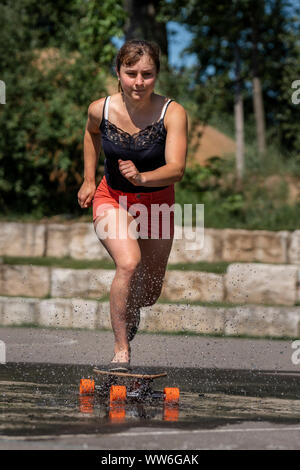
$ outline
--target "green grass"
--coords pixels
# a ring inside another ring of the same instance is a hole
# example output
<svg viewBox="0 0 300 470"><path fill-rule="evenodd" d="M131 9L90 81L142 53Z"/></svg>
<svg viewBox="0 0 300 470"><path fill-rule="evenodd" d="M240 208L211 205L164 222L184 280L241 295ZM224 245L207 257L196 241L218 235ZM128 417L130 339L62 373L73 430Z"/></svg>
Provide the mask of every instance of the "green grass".
<svg viewBox="0 0 300 470"><path fill-rule="evenodd" d="M78 260L67 257L63 258L45 257L21 257L3 256L2 259L3 264L14 265L29 265L36 266L53 267L69 269L115 269L115 266L113 262L109 260ZM219 274L225 274L228 266L232 263L227 262L223 262L206 262L184 263L168 264L167 270L169 271L173 270L192 271L207 272ZM239 263L249 263L240 261Z"/></svg>
<svg viewBox="0 0 300 470"><path fill-rule="evenodd" d="M295 303L292 307L286 305L280 304L270 304L264 303L256 304L252 301L250 304L240 303L232 303L224 301L223 302L213 301L195 301L187 299L182 299L174 301L162 296L158 299L157 304L165 304L179 306L177 305L184 306L187 308L195 306L207 307L214 308L229 308L248 307L249 305L261 307L281 307L288 308L299 307L300 305L299 303ZM87 297L81 296L80 298L87 301L108 302L110 299L109 292L101 297ZM1 296L0 297L19 298L30 299L33 297L24 295L20 296L9 295ZM41 301L44 300L49 300L54 299L49 295L46 296L35 298ZM74 295L69 297L61 297L61 299L66 299L66 300L74 298Z"/></svg>
<svg viewBox="0 0 300 470"><path fill-rule="evenodd" d="M63 258L45 257L19 257L3 256L2 258L4 264L15 265L28 265L37 266L56 267L70 269L115 269L115 266L113 262L109 260L78 260L68 257Z"/></svg>
<svg viewBox="0 0 300 470"><path fill-rule="evenodd" d="M174 301L168 299L161 296L157 302L158 303L162 304L185 305L186 307L195 306L209 307L220 308L233 308L253 306L262 307L275 307L282 308L280 307L288 308L292 308L300 306L298 302L294 304L296 305L290 306L282 304L273 304L263 303L257 304L253 302L248 304L244 303L233 303L222 301L224 302L210 301L212 302L198 301L191 301L186 299L182 299Z"/></svg>
<svg viewBox="0 0 300 470"><path fill-rule="evenodd" d="M3 264L14 265L29 265L36 266L53 267L69 269L115 269L115 266L113 262L109 260L78 260L68 257L64 258L42 257L22 257L2 256ZM191 271L206 272L218 274L225 274L228 266L232 263L227 262L223 262L206 262L184 263L168 264L167 270L170 271L174 270ZM241 263L248 263L246 262L238 262Z"/></svg>
<svg viewBox="0 0 300 470"><path fill-rule="evenodd" d="M137 334L140 335L150 335L173 336L198 337L224 339L234 339L257 340L264 341L268 340L275 341L288 341L290 342L299 339L298 337L292 337L284 336L280 337L274 336L256 336L243 334L237 335L226 335L222 333L198 333L191 331L187 330L183 331L157 331L154 332L142 330L144 331L139 330ZM16 325L0 325L0 329L3 328L27 328L44 329L52 331L59 330L70 330L80 332L88 331L89 332L93 331L97 333L98 332L107 332L112 333L112 330L103 328L93 330L86 328L56 327L42 326L35 323L24 323Z"/></svg>

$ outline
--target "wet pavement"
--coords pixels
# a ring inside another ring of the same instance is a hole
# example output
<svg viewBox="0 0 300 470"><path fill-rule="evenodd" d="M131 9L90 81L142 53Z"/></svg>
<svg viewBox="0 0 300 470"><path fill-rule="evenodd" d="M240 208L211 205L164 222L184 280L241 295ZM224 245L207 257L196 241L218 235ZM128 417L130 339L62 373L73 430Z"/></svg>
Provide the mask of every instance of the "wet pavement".
<svg viewBox="0 0 300 470"><path fill-rule="evenodd" d="M229 368L207 367L145 366L137 365L134 371L148 373L168 372L168 376L157 380L153 383L154 390L162 390L167 386L180 388L179 406L166 406L162 400L136 402L132 400L112 408L107 398L97 393L93 396L79 396L79 384L82 377L92 377L95 362L86 364L29 362L18 361L0 365L0 449L40 449L77 449L82 448L105 449L199 449L203 448L226 449L256 448L271 449L300 449L300 371L298 367L264 369L261 353L261 364L256 360L256 369L234 367ZM32 348L27 347L26 330L22 331L27 350L34 351L34 342L46 348L47 341L53 341L53 332L45 331L41 341L41 330L31 331ZM14 346L21 345L22 330L6 330L6 343L14 337ZM230 342L237 352L239 347L249 345L249 339ZM275 342L272 349L286 351L288 342ZM256 344L256 352L261 348L261 352L268 346L259 340ZM164 337L165 346L170 348L174 338ZM56 333L60 337L68 338L68 345L72 344L66 332ZM147 344L147 335L141 335L140 340ZM195 345L199 338L186 338ZM207 344L208 338L201 338L200 344ZM217 349L222 343L222 338L215 342ZM281 366L288 364L281 357ZM99 377L96 384L103 380ZM97 362L97 368L102 364Z"/></svg>

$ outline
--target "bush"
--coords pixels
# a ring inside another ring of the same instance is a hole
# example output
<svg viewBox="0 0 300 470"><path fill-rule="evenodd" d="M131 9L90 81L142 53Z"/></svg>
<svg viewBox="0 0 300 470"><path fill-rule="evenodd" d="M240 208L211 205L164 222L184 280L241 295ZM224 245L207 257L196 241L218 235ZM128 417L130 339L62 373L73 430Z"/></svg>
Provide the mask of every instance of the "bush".
<svg viewBox="0 0 300 470"><path fill-rule="evenodd" d="M12 211L18 213L31 212L38 216L65 212L78 213L77 193L82 180L83 170L83 138L88 106L90 102L105 95L105 76L94 63L77 54L71 56L56 50L55 59L39 62L40 51L35 54L35 58L27 63L22 74L4 73L4 80L7 85L6 105L1 107L0 122L3 137L0 141L0 155L1 165L0 176L1 204L5 213Z"/></svg>

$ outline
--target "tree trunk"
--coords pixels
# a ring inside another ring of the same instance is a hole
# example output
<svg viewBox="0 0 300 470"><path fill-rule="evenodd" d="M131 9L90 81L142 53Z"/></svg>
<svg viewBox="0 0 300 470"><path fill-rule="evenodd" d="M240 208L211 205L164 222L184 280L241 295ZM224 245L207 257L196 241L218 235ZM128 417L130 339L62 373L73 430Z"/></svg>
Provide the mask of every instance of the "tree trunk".
<svg viewBox="0 0 300 470"><path fill-rule="evenodd" d="M259 71L259 66L258 59L259 55L258 50L258 39L259 33L258 29L259 19L259 12L255 9L251 15L252 21L252 74L253 96L253 106L255 118L256 125L256 129L257 143L258 152L261 156L265 152L266 148L265 125L264 106L261 83ZM260 5L264 10L263 4Z"/></svg>
<svg viewBox="0 0 300 470"><path fill-rule="evenodd" d="M243 184L244 170L244 127L243 104L243 99L241 89L240 61L240 52L239 47L240 46L236 45L235 50L235 73L236 77L235 96L234 110L235 118L235 124L236 146L236 160L237 180L238 188L241 189Z"/></svg>
<svg viewBox="0 0 300 470"><path fill-rule="evenodd" d="M162 54L168 57L168 45L166 24L157 22L156 18L159 8L160 0L124 0L124 8L128 15L124 29L126 41L132 39L142 39L156 42L160 47Z"/></svg>
<svg viewBox="0 0 300 470"><path fill-rule="evenodd" d="M256 124L257 142L258 150L259 154L263 154L266 150L265 129L264 109L262 93L260 77L254 76L253 79L253 102L255 117Z"/></svg>

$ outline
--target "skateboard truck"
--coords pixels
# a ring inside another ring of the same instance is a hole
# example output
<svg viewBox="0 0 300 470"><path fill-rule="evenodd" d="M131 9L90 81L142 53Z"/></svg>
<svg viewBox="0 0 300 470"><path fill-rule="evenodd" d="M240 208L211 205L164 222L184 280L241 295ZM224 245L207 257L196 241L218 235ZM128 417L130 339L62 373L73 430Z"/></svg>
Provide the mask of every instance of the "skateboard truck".
<svg viewBox="0 0 300 470"><path fill-rule="evenodd" d="M93 369L93 372L97 375L107 376L102 385L95 385L95 379L81 379L80 384L80 395L93 395L97 391L103 396L109 395L111 401L124 401L129 398L136 399L164 399L164 401L178 403L180 395L179 388L175 387L165 387L163 392L152 390L151 385L155 379L167 376L167 373L153 374L137 374L121 372L115 372L105 371L97 369ZM127 383L127 386L119 383Z"/></svg>

